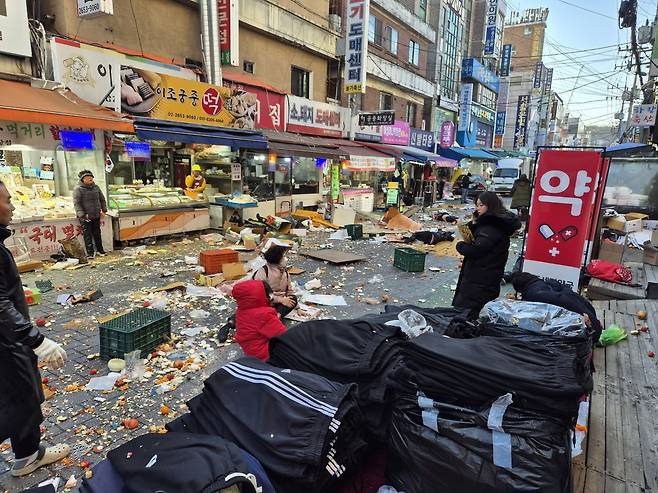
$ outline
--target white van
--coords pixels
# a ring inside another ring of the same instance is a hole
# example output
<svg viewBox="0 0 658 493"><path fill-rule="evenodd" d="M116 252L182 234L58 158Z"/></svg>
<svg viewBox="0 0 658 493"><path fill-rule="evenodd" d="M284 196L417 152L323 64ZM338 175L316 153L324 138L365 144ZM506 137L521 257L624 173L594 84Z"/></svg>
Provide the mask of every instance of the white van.
<svg viewBox="0 0 658 493"><path fill-rule="evenodd" d="M514 183L519 177L521 173L521 166L524 160L516 158L498 160L497 166L493 174L493 188L495 192L499 194L510 193Z"/></svg>

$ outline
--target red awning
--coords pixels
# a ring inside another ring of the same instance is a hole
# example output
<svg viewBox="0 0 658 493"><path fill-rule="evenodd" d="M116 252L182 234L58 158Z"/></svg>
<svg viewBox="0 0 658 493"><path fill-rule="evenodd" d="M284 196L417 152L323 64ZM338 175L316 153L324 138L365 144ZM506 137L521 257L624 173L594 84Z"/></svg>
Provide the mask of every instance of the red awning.
<svg viewBox="0 0 658 493"><path fill-rule="evenodd" d="M231 71L223 68L222 78L233 83L253 86L275 93L285 95L286 92L259 80L252 76L245 73Z"/></svg>
<svg viewBox="0 0 658 493"><path fill-rule="evenodd" d="M35 88L28 84L14 81L0 80L0 120L57 125L107 130L126 133L133 133L134 129L132 121L122 117L119 113L87 102L81 99L69 90L64 88L48 89Z"/></svg>

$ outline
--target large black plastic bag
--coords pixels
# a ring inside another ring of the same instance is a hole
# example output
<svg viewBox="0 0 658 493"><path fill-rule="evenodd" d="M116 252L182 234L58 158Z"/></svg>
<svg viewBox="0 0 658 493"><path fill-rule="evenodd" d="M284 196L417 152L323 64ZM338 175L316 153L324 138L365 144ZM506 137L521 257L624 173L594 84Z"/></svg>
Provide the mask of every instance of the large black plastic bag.
<svg viewBox="0 0 658 493"><path fill-rule="evenodd" d="M497 441L505 443L506 434L511 445L511 468L501 467L494 463L494 434L488 427L490 405L479 408L460 407L433 402L431 412L426 407L424 416L416 397L406 396L396 402L391 429L388 479L394 487L407 493L489 493L512 492L566 493L571 491L571 448L568 431L559 420L519 409L513 404L506 409Z"/></svg>

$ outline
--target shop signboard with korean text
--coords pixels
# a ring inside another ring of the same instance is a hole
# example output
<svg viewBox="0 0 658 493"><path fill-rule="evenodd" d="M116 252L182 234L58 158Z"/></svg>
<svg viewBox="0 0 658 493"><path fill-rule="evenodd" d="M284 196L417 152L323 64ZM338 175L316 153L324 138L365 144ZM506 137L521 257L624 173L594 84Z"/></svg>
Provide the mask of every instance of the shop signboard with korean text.
<svg viewBox="0 0 658 493"><path fill-rule="evenodd" d="M359 126L372 126L389 125L393 125L395 121L395 111L378 111L380 112L364 113L360 113L358 116L358 122Z"/></svg>
<svg viewBox="0 0 658 493"><path fill-rule="evenodd" d="M461 85L460 94L459 120L458 125L458 131L469 131L473 91L473 84L469 83L465 83Z"/></svg>
<svg viewBox="0 0 658 493"><path fill-rule="evenodd" d="M194 72L174 66L168 66L137 57L130 57L114 51L59 38L51 38L51 49L54 79L70 88L77 96L93 104L100 105L120 113L121 105L122 85L120 75L122 65L144 70L156 71L160 74L173 76L185 79L196 80Z"/></svg>
<svg viewBox="0 0 658 493"><path fill-rule="evenodd" d="M550 69L546 69L546 74L545 91L547 92L551 90L552 89L552 85L554 69L552 68L548 68Z"/></svg>
<svg viewBox="0 0 658 493"><path fill-rule="evenodd" d="M515 125L514 142L513 146L514 150L518 150L520 147L524 147L527 143L527 130L528 124L529 102L529 95L521 95L518 97L517 110L517 117Z"/></svg>
<svg viewBox="0 0 658 493"><path fill-rule="evenodd" d="M485 38L483 55L494 55L495 53L497 28L498 12L498 0L486 0L485 25Z"/></svg>
<svg viewBox="0 0 658 493"><path fill-rule="evenodd" d="M506 116L506 112L504 111L500 111L496 113L495 131L495 135L504 135L505 131Z"/></svg>
<svg viewBox="0 0 658 493"><path fill-rule="evenodd" d="M434 152L434 133L414 128L410 128L409 146L430 152Z"/></svg>
<svg viewBox="0 0 658 493"><path fill-rule="evenodd" d="M382 137L381 142L385 144L402 145L409 145L410 133L410 127L408 123L403 121L396 121L394 125L381 127L381 133Z"/></svg>
<svg viewBox="0 0 658 493"><path fill-rule="evenodd" d="M533 83L533 89L537 89L541 88L543 72L544 67L543 62L539 61L538 61L535 66L534 72Z"/></svg>
<svg viewBox="0 0 658 493"><path fill-rule="evenodd" d="M17 145L38 149L49 150L55 150L62 145L60 132L64 130L84 131L90 133L96 149L103 149L103 131L54 125L8 121L0 121L0 146L4 147L8 146Z"/></svg>
<svg viewBox="0 0 658 493"><path fill-rule="evenodd" d="M282 131L285 129L284 115L285 109L285 95L278 93L269 91L260 87L244 84L234 82L224 77L223 82L224 86L231 89L236 93L240 93L244 92L254 94L256 98L256 115L255 128L260 129L272 129Z"/></svg>
<svg viewBox="0 0 658 493"><path fill-rule="evenodd" d="M162 120L239 129L255 129L257 97L252 93L166 75L122 65L121 70L121 111L128 114Z"/></svg>
<svg viewBox="0 0 658 493"><path fill-rule="evenodd" d="M509 76L510 72L512 53L512 49L513 45L507 44L503 46L501 62L501 66L500 73L501 77L505 77Z"/></svg>
<svg viewBox="0 0 658 493"><path fill-rule="evenodd" d="M462 66L462 79L465 80L472 79L482 84L497 94L499 91L500 82L498 77L477 60L473 58L463 59Z"/></svg>
<svg viewBox="0 0 658 493"><path fill-rule="evenodd" d="M633 108L631 119L631 126L640 127L650 126L654 126L656 122L656 116L658 105L654 104L637 104Z"/></svg>
<svg viewBox="0 0 658 493"><path fill-rule="evenodd" d="M363 156L353 155L350 156L348 168L353 171L370 171L391 172L395 170L395 157Z"/></svg>
<svg viewBox="0 0 658 493"><path fill-rule="evenodd" d="M371 142L381 142L381 126L377 125L367 125L365 126L359 125L359 115L354 115L351 119L351 132L353 135L354 140L366 141Z"/></svg>
<svg viewBox="0 0 658 493"><path fill-rule="evenodd" d="M349 115L349 110L339 106L290 95L287 95L287 131L313 135L336 137L341 137L345 128L347 115Z"/></svg>
<svg viewBox="0 0 658 493"><path fill-rule="evenodd" d="M221 57L221 64L226 65L239 66L239 0L217 0L218 12L219 38Z"/></svg>
<svg viewBox="0 0 658 493"><path fill-rule="evenodd" d="M547 149L542 151L539 156L531 206L531 215L523 270L544 278L555 279L577 292L585 246L590 234L592 218L598 217L595 209L598 178L601 172L603 163L600 153L595 151L577 150L564 151Z"/></svg>
<svg viewBox="0 0 658 493"><path fill-rule="evenodd" d="M369 15L370 0L347 0L345 17L346 21L346 41L344 79L344 89L347 94L365 93L366 85L366 71L368 51L368 37Z"/></svg>
<svg viewBox="0 0 658 493"><path fill-rule="evenodd" d="M444 121L441 126L440 133L440 148L448 148L453 146L455 138L455 124L451 121Z"/></svg>

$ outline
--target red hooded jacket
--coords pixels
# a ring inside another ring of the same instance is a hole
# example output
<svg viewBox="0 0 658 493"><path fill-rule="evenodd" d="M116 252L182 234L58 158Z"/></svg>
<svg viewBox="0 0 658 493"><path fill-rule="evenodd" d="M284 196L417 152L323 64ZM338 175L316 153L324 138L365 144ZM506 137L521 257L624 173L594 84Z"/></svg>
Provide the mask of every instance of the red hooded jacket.
<svg viewBox="0 0 658 493"><path fill-rule="evenodd" d="M248 280L236 284L233 288L232 294L237 303L236 320L236 329L235 340L240 344L246 356L252 356L264 361L269 360L269 340L285 332L286 328L278 317L278 313L271 305L268 299L263 281L257 280Z"/></svg>

